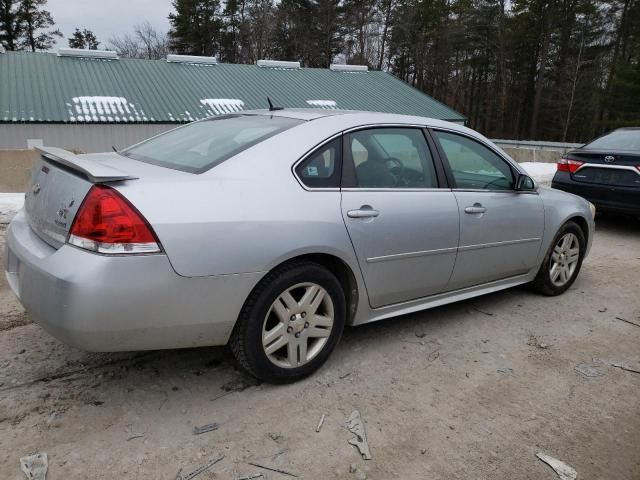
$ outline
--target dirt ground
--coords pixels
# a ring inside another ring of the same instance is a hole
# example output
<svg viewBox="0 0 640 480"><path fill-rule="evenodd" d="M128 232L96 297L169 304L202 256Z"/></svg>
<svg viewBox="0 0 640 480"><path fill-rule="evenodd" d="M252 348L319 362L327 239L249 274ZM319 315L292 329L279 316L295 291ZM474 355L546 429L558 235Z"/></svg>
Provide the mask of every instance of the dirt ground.
<svg viewBox="0 0 640 480"><path fill-rule="evenodd" d="M599 218L594 246L575 285L561 297L545 298L522 287L408 316L348 330L326 366L306 380L290 386L259 385L236 370L229 354L221 348L110 354L86 353L63 345L32 323L12 296L2 274L0 281L0 479L23 479L18 458L33 452L47 452L49 459L49 479L175 479L180 468L185 476L217 456L225 457L195 479L233 479L262 472L270 479L418 479L554 479L558 476L534 455L542 451L576 468L579 479L640 479L640 375L611 366L619 361L640 370L640 328L615 317L640 323L640 221ZM348 442L352 436L344 424L355 408L362 414L373 459L365 462ZM194 436L193 427L216 422L220 427L214 431ZM585 362L601 375L588 378L574 369ZM249 462L289 472L292 477L254 466ZM322 414L327 415L320 433L314 431ZM0 250L4 239L4 229L0 231Z"/></svg>

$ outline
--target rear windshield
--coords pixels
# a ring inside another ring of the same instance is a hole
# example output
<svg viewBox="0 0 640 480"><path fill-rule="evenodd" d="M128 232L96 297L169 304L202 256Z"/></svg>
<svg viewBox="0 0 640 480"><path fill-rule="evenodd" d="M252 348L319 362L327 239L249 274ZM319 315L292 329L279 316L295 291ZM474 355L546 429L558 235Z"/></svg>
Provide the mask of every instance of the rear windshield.
<svg viewBox="0 0 640 480"><path fill-rule="evenodd" d="M201 121L170 131L119 152L135 160L191 173L201 173L268 138L304 122L296 119L263 115L229 115Z"/></svg>
<svg viewBox="0 0 640 480"><path fill-rule="evenodd" d="M640 129L638 130L617 130L595 140L584 147L585 149L598 150L609 150L613 151L617 150L632 151L640 151Z"/></svg>

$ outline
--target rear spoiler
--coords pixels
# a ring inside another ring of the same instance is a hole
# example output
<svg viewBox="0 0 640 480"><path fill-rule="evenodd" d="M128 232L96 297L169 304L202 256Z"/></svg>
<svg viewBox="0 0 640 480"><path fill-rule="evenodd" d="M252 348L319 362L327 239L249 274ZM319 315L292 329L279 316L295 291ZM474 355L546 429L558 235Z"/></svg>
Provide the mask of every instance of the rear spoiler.
<svg viewBox="0 0 640 480"><path fill-rule="evenodd" d="M115 168L100 163L94 160L85 159L66 150L55 147L46 147L36 146L35 148L45 157L81 173L87 176L92 183L97 183L136 179L139 177L132 176Z"/></svg>

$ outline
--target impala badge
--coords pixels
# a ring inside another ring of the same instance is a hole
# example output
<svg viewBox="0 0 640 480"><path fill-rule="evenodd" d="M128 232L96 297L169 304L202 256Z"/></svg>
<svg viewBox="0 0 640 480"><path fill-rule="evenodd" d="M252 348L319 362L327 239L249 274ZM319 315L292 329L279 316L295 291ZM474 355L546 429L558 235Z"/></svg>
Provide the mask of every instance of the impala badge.
<svg viewBox="0 0 640 480"><path fill-rule="evenodd" d="M40 192L41 188L39 184L37 183L33 185L32 190L33 194L36 195Z"/></svg>
<svg viewBox="0 0 640 480"><path fill-rule="evenodd" d="M605 156L604 159L605 162L610 163L615 161L615 158L616 157L608 155L610 156Z"/></svg>
<svg viewBox="0 0 640 480"><path fill-rule="evenodd" d="M74 205L75 201L73 198L68 205L64 204L61 207L56 213L59 218L53 222L62 227L66 227L68 222L66 222L69 213L69 209Z"/></svg>

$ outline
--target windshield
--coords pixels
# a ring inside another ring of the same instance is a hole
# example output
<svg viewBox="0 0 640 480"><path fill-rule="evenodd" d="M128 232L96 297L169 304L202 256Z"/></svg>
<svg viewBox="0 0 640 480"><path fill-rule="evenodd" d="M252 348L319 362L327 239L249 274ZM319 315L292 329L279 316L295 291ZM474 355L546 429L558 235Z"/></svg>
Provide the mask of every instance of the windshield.
<svg viewBox="0 0 640 480"><path fill-rule="evenodd" d="M593 150L608 150L613 151L617 150L632 151L640 151L640 129L636 130L617 130L597 139L582 148Z"/></svg>
<svg viewBox="0 0 640 480"><path fill-rule="evenodd" d="M128 148L119 153L136 160L160 166L192 173L202 173L254 145L303 122L296 119L263 115L230 115L197 122L168 132Z"/></svg>

